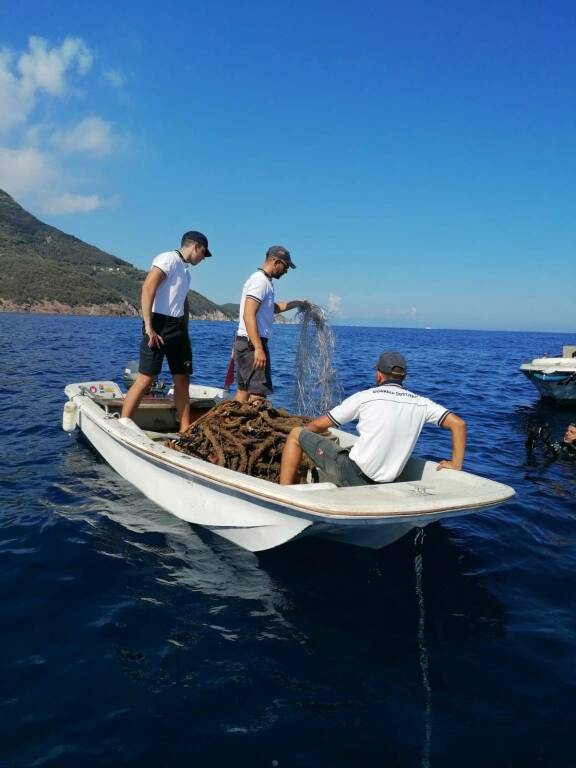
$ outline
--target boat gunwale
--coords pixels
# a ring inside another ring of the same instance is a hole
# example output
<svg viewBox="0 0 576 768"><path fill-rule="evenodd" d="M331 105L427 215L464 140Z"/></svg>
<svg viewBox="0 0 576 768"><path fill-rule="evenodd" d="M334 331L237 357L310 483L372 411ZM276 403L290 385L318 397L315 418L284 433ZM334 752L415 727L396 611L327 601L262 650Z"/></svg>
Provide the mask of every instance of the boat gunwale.
<svg viewBox="0 0 576 768"><path fill-rule="evenodd" d="M349 509L342 511L336 509L320 510L315 506L305 503L305 497L314 491L295 491L302 494L302 500L292 497L273 495L257 488L250 488L223 478L217 478L203 471L201 467L187 466L181 462L195 462L209 463L196 457L181 455L166 446L158 446L142 430L140 435L106 413L103 407L88 395L77 392L71 399L75 401L84 398L84 402L80 403L81 412L118 444L134 453L143 455L159 464L175 469L184 474L200 480L204 485L219 486L236 495L247 497L252 502L262 506L262 500L269 506L271 502L277 512L295 512L317 519L348 519L352 521L381 519L382 521L422 517L432 521L438 517L444 517L451 514L457 516L466 512L493 506L503 503L515 495L515 491L508 486L485 478L481 479L509 490L509 493L501 498L488 500L478 503L464 504L460 503L440 507L433 510L369 511L356 512ZM380 485L362 487L356 490L367 495L380 487ZM118 434L118 430L108 428L106 422L123 428L123 434ZM222 471L231 473L236 471L223 467L217 467ZM164 455L165 450L173 453L174 457ZM250 480L267 481L247 476ZM410 484L422 481L402 481ZM142 445L142 441L147 441L149 446ZM283 487L272 483L278 489ZM95 414L89 413L94 408ZM331 484L336 491L337 486Z"/></svg>

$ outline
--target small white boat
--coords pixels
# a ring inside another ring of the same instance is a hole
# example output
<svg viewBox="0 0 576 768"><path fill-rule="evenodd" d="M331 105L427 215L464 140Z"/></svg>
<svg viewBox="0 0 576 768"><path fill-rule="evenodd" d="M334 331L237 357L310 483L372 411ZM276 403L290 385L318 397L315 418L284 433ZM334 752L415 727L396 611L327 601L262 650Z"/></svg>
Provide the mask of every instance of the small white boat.
<svg viewBox="0 0 576 768"><path fill-rule="evenodd" d="M522 364L520 369L537 389L543 399L555 401L560 404L576 404L576 346L563 346L563 357L541 357Z"/></svg>
<svg viewBox="0 0 576 768"><path fill-rule="evenodd" d="M65 389L68 400L64 407L63 428L70 432L77 426L86 439L111 467L153 502L182 520L202 526L250 551L270 549L297 537L314 535L376 549L391 543L415 527L422 527L440 519L463 514L502 503L516 494L511 487L462 471L436 470L437 463L412 457L398 480L388 484L341 488L329 482L284 486L237 472L179 452L164 446L165 433L175 428L175 414L172 401L166 398L151 398L144 401L132 419L118 418L124 396L118 386L110 380L68 384ZM191 384L192 418L229 396L225 390ZM344 431L332 429L343 447L351 446L357 438Z"/></svg>

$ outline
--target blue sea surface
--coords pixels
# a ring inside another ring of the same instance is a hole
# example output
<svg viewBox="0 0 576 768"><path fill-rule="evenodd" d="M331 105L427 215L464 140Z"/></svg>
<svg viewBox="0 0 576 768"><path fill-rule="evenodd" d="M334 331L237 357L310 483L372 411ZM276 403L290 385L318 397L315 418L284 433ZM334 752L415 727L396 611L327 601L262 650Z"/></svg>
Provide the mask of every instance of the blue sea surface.
<svg viewBox="0 0 576 768"><path fill-rule="evenodd" d="M65 384L95 378L121 381L124 364L137 356L140 322L126 319L0 314L2 414L0 517L0 764L2 768L113 766L160 768L233 766L295 768L434 766L441 768L573 766L576 719L576 465L526 457L524 421L548 422L557 437L575 414L546 406L517 368L523 360L558 351L571 340L559 334L336 327L336 363L344 396L372 384L375 360L384 348L402 349L410 363L408 386L462 415L470 430L465 468L513 486L518 495L504 506L429 526L421 538L411 534L379 552L309 538L257 555L164 513L113 472L78 436L61 432ZM220 386L225 376L234 327L228 323L192 322L196 381ZM276 405L294 406L294 362L299 328L278 325L272 345ZM450 432L427 426L416 453L436 459L450 457Z"/></svg>

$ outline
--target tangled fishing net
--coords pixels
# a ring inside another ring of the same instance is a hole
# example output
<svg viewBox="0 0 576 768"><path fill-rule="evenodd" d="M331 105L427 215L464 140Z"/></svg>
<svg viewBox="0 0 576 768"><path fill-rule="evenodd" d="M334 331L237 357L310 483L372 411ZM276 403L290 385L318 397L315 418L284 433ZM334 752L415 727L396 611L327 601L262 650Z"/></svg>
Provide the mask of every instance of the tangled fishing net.
<svg viewBox="0 0 576 768"><path fill-rule="evenodd" d="M326 414L339 398L339 387L333 360L335 343L334 335L329 325L325 311L317 305L307 303L298 309L297 316L300 326L300 332L296 358L297 381L296 386L296 411L315 417Z"/></svg>
<svg viewBox="0 0 576 768"><path fill-rule="evenodd" d="M293 427L303 426L310 422L309 418L297 416L283 409L276 409L267 401L263 400L254 404L245 404L234 401L227 401L216 406L191 425L185 433L176 439L164 442L167 447L246 474L275 482L279 481L281 454L288 434ZM304 454L300 470L301 477L305 478L310 469L313 479L317 479L317 472L311 460Z"/></svg>
<svg viewBox="0 0 576 768"><path fill-rule="evenodd" d="M334 337L323 310L316 305L306 304L298 310L300 334L296 360L297 378L296 402L298 411L309 416L299 416L282 409L276 409L266 400L246 404L235 401L226 401L213 408L191 425L183 435L165 442L167 447L233 470L274 482L279 482L281 456L288 433L295 427L305 426L313 417L324 414L331 408L338 393L337 379L333 365ZM299 473L301 481L310 473L312 481L317 481L318 473L311 459L304 454Z"/></svg>

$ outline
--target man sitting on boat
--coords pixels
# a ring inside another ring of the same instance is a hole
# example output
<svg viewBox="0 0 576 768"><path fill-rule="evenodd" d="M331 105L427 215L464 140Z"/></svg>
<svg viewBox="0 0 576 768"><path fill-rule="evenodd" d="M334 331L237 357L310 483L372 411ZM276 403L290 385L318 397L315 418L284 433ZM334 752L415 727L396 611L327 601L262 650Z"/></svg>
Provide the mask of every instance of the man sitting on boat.
<svg viewBox="0 0 576 768"><path fill-rule="evenodd" d="M282 455L279 484L290 485L296 481L303 451L328 475L329 480L341 487L393 482L401 473L411 455L424 424L431 423L450 430L452 434L452 458L438 463L438 469L447 468L460 470L463 464L466 442L466 424L460 417L433 401L404 389L403 382L407 373L407 364L403 355L395 351L386 351L380 357L376 366L376 387L356 393L322 416L309 423L305 428L295 428L289 434ZM322 435L331 427L337 427L357 419L359 438L350 451L341 448L332 440Z"/></svg>

